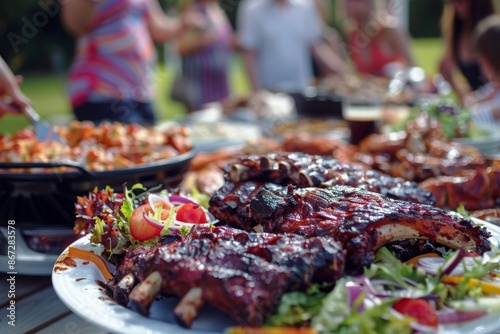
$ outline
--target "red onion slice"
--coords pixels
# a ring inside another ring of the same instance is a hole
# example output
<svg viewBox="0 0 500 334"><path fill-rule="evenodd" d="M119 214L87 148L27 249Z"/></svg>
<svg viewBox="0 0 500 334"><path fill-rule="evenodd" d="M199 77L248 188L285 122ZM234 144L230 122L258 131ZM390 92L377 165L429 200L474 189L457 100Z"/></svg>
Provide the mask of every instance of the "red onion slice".
<svg viewBox="0 0 500 334"><path fill-rule="evenodd" d="M456 276L460 276L464 274L466 268L470 268L476 266L478 262L481 263L481 258L476 256L471 256L466 250L462 248L455 253L450 260L445 263L445 259L438 257L423 257L419 259L417 265L425 270L429 274L437 275L441 268L442 270L441 276L447 275Z"/></svg>
<svg viewBox="0 0 500 334"><path fill-rule="evenodd" d="M349 281L345 284L346 288L348 297L349 305L351 308L353 307L355 302L358 298L364 291L362 286L359 283L355 282ZM362 300L357 307L357 312L361 312L364 311L364 303Z"/></svg>
<svg viewBox="0 0 500 334"><path fill-rule="evenodd" d="M154 211L156 207L160 206L164 208L169 208L168 209L173 207L173 205L169 200L169 198L156 194L152 193L148 195L148 203L149 203L152 210Z"/></svg>
<svg viewBox="0 0 500 334"><path fill-rule="evenodd" d="M184 204L188 203L197 204L199 204L194 201L186 197L179 195L172 195L168 198L171 203L178 204Z"/></svg>
<svg viewBox="0 0 500 334"><path fill-rule="evenodd" d="M441 276L450 275L455 268L459 265L467 254L467 252L462 246L459 250L454 253L450 260L448 260L444 266L442 271Z"/></svg>
<svg viewBox="0 0 500 334"><path fill-rule="evenodd" d="M147 211L143 211L143 217L148 224L158 230L158 232L162 230L164 226L164 225L154 219L150 217L149 216L146 212Z"/></svg>

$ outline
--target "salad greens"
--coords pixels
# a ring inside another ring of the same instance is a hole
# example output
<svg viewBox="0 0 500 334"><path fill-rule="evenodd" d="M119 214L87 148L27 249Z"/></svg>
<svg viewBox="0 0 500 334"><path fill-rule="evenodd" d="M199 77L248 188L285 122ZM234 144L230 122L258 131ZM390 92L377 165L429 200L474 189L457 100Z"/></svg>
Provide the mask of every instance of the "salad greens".
<svg viewBox="0 0 500 334"><path fill-rule="evenodd" d="M277 312L267 319L266 323L271 326L295 326L309 323L314 317L318 315L322 307L324 298L328 295L326 292L321 291L317 285L313 285L311 288L304 292L297 291L288 293L283 296Z"/></svg>
<svg viewBox="0 0 500 334"><path fill-rule="evenodd" d="M130 227L130 221L134 211L149 193L159 190L159 187L150 189L145 188L142 184L134 184L129 190L125 184L123 194L115 194L113 189L108 186L105 190L109 195L111 200L115 200L120 202L119 206L115 208L115 212L111 211L108 207L104 206L103 210L100 216L93 217L95 224L92 232L90 241L96 244L102 244L111 257L114 254L120 254L139 245L154 245L158 243L158 237L144 242L140 242L131 236Z"/></svg>
<svg viewBox="0 0 500 334"><path fill-rule="evenodd" d="M312 327L320 333L358 333L369 334L388 333L411 333L410 323L413 321L408 317L399 317L394 313L390 311L390 307L393 301L387 300L375 303L361 312L357 310L357 305L363 302L362 298L367 298L364 294L360 295L353 305L349 305L347 283L350 281L346 278L339 281L334 289L324 300L324 304L317 316L312 319Z"/></svg>
<svg viewBox="0 0 500 334"><path fill-rule="evenodd" d="M469 110L458 105L453 99L447 98L443 98L437 101L426 101L413 108L405 123L413 120L423 113L426 113L429 117L437 120L441 125L444 135L448 138L471 138L480 137L487 134L476 126L471 119L471 115ZM403 129L395 129L399 131Z"/></svg>
<svg viewBox="0 0 500 334"><path fill-rule="evenodd" d="M191 194L175 195L171 196L166 190L160 190L161 186L148 189L139 183L129 187L125 184L121 193L116 193L111 187L107 187L103 190L94 189L88 196L77 198L75 232L81 234L89 234L91 243L99 244L104 247L103 255L113 262L113 257L124 253L140 245L151 246L156 245L160 237L170 233L176 216L176 205L167 209L157 206L144 213L146 219L158 222L159 228L157 235L146 240L138 239L134 233L132 220L135 212L137 216L142 217L142 213L137 214L136 209L148 202L150 194L157 194L166 199L173 198L186 202L202 203L202 207L209 204L206 196L195 190ZM179 228L179 233L184 236L189 233L191 228L188 224ZM164 215L165 210L169 210L168 215ZM88 212L94 212L92 217Z"/></svg>
<svg viewBox="0 0 500 334"><path fill-rule="evenodd" d="M500 259L498 255L491 257L484 255L479 265L468 267L464 265L464 278L459 284L453 285L443 283L446 277L443 273L450 271L462 263L469 254L463 250L446 255L437 275L431 275L419 266L403 263L389 250L384 247L377 251L375 262L358 277L346 277L336 282L335 288L329 293L323 292L319 286L312 286L308 291L285 294L276 312L267 321L267 325L278 326L298 326L309 325L319 333L358 333L362 334L391 333L411 333L415 326L431 331L435 331L434 327L420 325L410 316L397 312L393 306L403 299L426 300L443 323L464 321L483 316L487 310L500 309L500 299L486 295L479 285L469 284L471 279L485 279L492 270L498 270Z"/></svg>
<svg viewBox="0 0 500 334"><path fill-rule="evenodd" d="M438 120L441 125L446 136L450 138L470 137L475 134L472 132L470 112L466 109L462 108L452 99L445 99L432 103L425 103L420 106L422 110Z"/></svg>

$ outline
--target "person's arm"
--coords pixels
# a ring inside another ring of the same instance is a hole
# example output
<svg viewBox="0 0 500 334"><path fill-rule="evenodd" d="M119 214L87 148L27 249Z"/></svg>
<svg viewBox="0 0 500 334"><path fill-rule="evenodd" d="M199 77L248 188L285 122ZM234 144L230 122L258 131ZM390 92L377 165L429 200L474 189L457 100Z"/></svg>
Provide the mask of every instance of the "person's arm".
<svg viewBox="0 0 500 334"><path fill-rule="evenodd" d="M66 0L61 2L61 21L65 29L72 35L76 37L80 37L89 31L98 3L98 1L88 0Z"/></svg>
<svg viewBox="0 0 500 334"><path fill-rule="evenodd" d="M253 0L246 0L240 5L237 18L238 30L237 42L238 48L241 52L244 67L253 92L256 92L262 88L261 85L257 69L257 62L256 51L259 44L259 35L257 31L259 27L255 13L251 8Z"/></svg>
<svg viewBox="0 0 500 334"><path fill-rule="evenodd" d="M342 61L347 62L347 55L345 51L346 50L343 50L341 46L343 42L338 32L334 29L330 27L323 27L323 37L325 41L325 42Z"/></svg>
<svg viewBox="0 0 500 334"><path fill-rule="evenodd" d="M311 5L305 8L308 22L310 27L308 31L308 40L310 41L311 49L310 51L312 56L317 63L321 71L325 74L343 74L348 72L348 67L340 55L334 49L330 48L328 43L323 39L323 22L319 14L317 9L314 5L310 4Z"/></svg>
<svg viewBox="0 0 500 334"><path fill-rule="evenodd" d="M457 67L456 63L453 58L450 51L446 51L445 54L439 64L439 72L447 82L449 82L452 88L455 92L459 98L462 103L465 103L465 100L471 92L471 90L467 83L462 80L458 80L456 77Z"/></svg>
<svg viewBox="0 0 500 334"><path fill-rule="evenodd" d="M202 24L198 21L200 17L189 14L181 16L181 18L171 18L166 15L156 0L149 1L149 30L152 38L155 43L162 43L179 37L187 29L191 27L195 27Z"/></svg>
<svg viewBox="0 0 500 334"><path fill-rule="evenodd" d="M215 41L216 37L215 33L208 31L203 31L191 30L191 31L183 33L179 40L177 49L180 56L183 57L195 53L211 44Z"/></svg>
<svg viewBox="0 0 500 334"><path fill-rule="evenodd" d="M4 60L0 56L0 117L7 113L19 113L20 109L27 107L30 103L29 99L23 94L19 88L20 79L16 78Z"/></svg>
<svg viewBox="0 0 500 334"><path fill-rule="evenodd" d="M326 74L344 74L349 72L349 68L342 58L332 49L330 48L328 44L322 41L318 41L312 45L311 49L312 55L318 64L322 72Z"/></svg>
<svg viewBox="0 0 500 334"><path fill-rule="evenodd" d="M386 27L384 31L385 36L389 42L392 50L396 54L401 56L407 67L412 67L416 66L416 63L410 49L409 43L411 38L400 29L396 27Z"/></svg>
<svg viewBox="0 0 500 334"><path fill-rule="evenodd" d="M204 29L193 28L184 31L179 38L177 48L179 55L182 57L195 53L204 48L208 46L214 42L216 38L216 33L206 28ZM182 14L182 17L189 15L193 13L191 8L187 8Z"/></svg>
<svg viewBox="0 0 500 334"><path fill-rule="evenodd" d="M245 70L253 92L258 92L261 88L256 67L256 60L255 51L247 49L242 49L242 57Z"/></svg>

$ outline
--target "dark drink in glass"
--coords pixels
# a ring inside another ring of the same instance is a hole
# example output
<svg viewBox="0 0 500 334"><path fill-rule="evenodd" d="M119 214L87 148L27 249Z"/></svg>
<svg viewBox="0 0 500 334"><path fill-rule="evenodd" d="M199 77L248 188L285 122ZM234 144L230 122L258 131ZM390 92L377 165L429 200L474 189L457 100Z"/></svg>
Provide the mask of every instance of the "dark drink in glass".
<svg viewBox="0 0 500 334"><path fill-rule="evenodd" d="M371 101L350 101L344 104L343 109L343 117L346 121L350 131L350 143L357 146L361 141L371 134L378 133L382 110L381 105L382 104Z"/></svg>

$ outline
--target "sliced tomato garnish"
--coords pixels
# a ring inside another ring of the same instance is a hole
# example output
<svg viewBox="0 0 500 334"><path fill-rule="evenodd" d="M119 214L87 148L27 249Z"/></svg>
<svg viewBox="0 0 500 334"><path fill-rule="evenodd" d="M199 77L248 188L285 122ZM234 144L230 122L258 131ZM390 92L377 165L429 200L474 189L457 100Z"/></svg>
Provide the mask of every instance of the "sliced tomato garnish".
<svg viewBox="0 0 500 334"><path fill-rule="evenodd" d="M150 204L143 204L134 210L130 220L130 230L131 234L136 240L141 241L145 241L159 236L163 226L159 224L157 225L148 223L144 217L144 214L148 214L154 212L151 208ZM162 220L168 219L169 210L168 208L164 208L162 212Z"/></svg>
<svg viewBox="0 0 500 334"><path fill-rule="evenodd" d="M208 221L207 216L205 212L201 206L195 203L187 203L178 207L176 217L177 220L182 222L196 224L206 224Z"/></svg>
<svg viewBox="0 0 500 334"><path fill-rule="evenodd" d="M424 325L432 327L438 327L438 319L435 308L431 304L429 301L422 299L417 299L403 298L395 303L393 306L394 309L400 313L408 316L415 319L418 323Z"/></svg>

